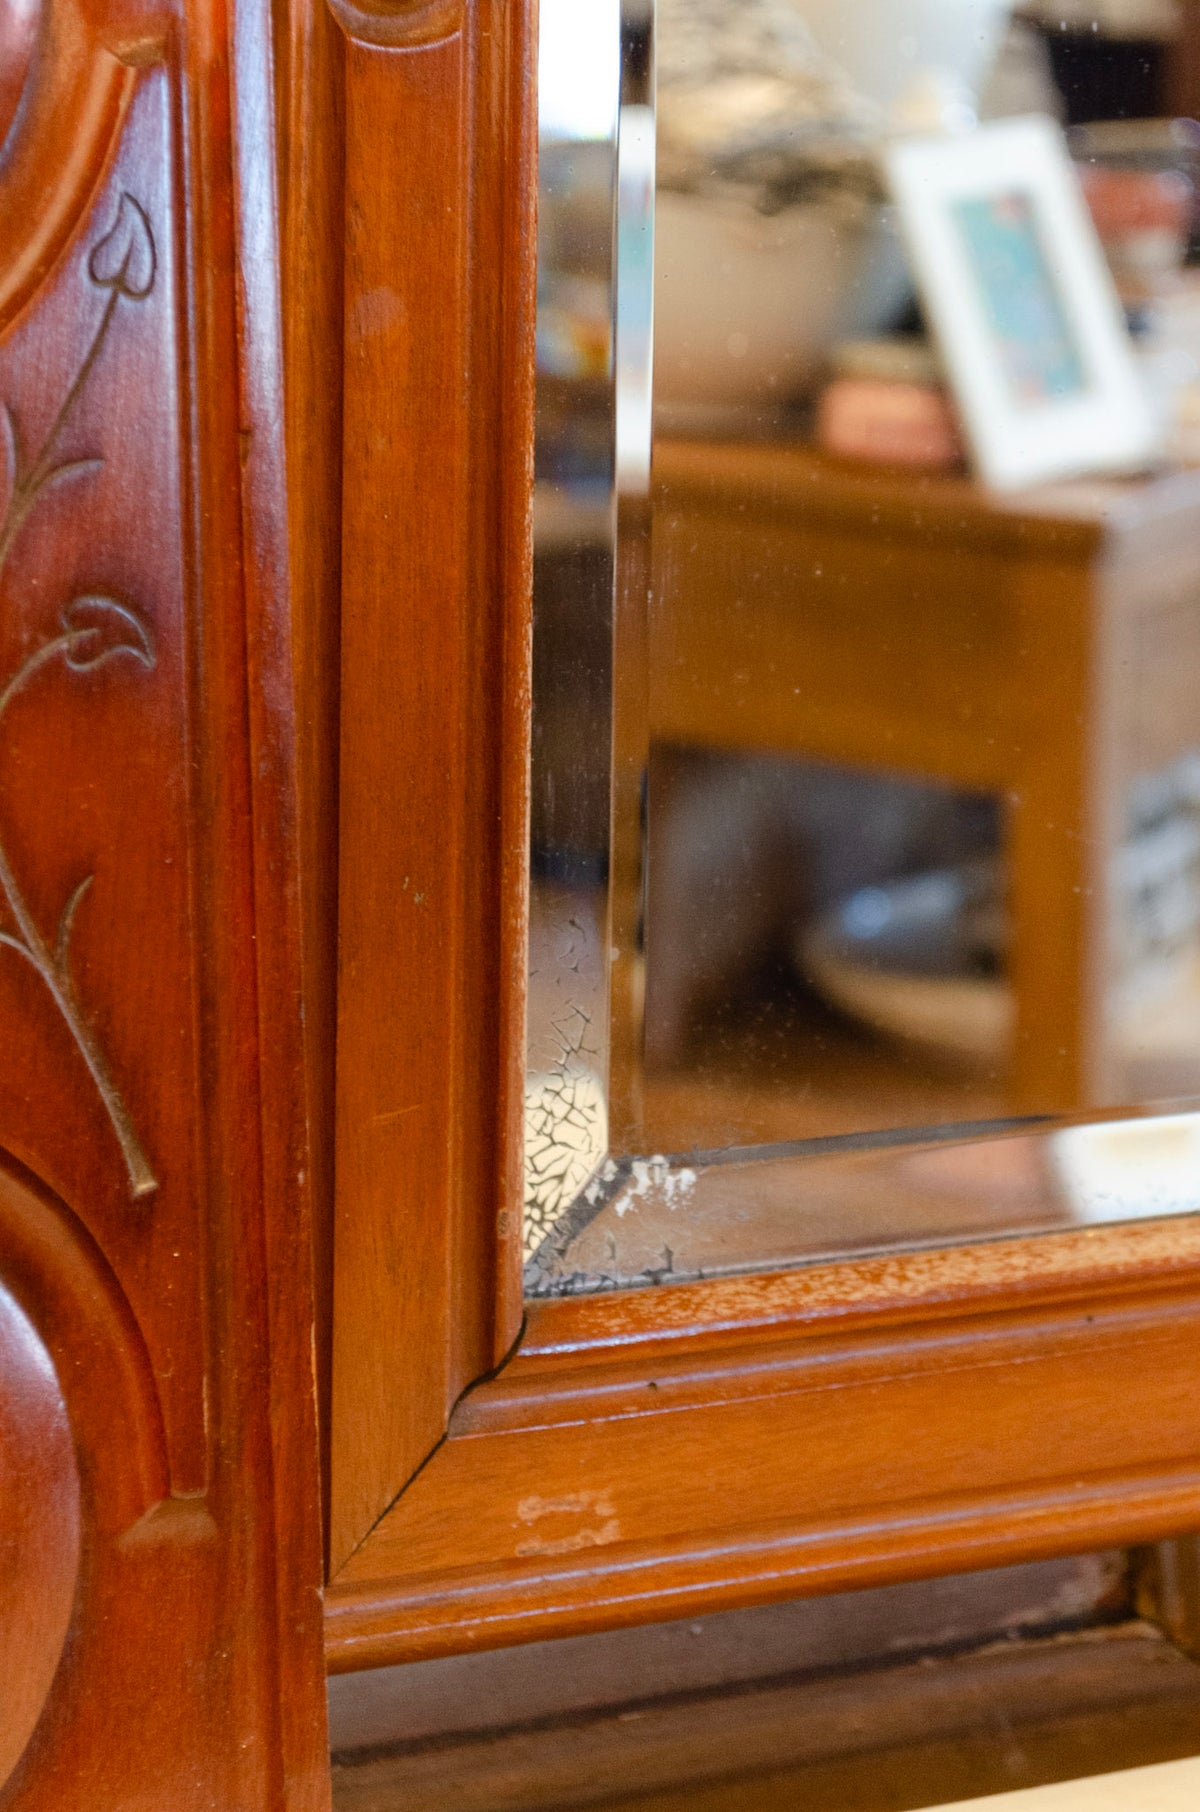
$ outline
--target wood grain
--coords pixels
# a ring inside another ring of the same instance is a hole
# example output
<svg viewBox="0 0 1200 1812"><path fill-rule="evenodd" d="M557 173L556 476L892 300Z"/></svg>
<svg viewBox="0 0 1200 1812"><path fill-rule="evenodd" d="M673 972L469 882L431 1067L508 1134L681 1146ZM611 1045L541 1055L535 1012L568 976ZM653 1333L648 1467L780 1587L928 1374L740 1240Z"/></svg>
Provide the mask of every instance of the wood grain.
<svg viewBox="0 0 1200 1812"><path fill-rule="evenodd" d="M457 1395L509 1348L520 1324L515 1259L519 1244L529 606L529 462L532 355L532 14L486 1L411 43L354 35L345 46L341 600L336 1203L333 1302L330 1564L341 1564L441 1436ZM399 30L425 12L389 14ZM380 157L380 146L404 144L404 155Z"/></svg>
<svg viewBox="0 0 1200 1812"><path fill-rule="evenodd" d="M464 1812L518 1812L598 1804L617 1812L807 1812L900 1812L954 1798L1192 1755L1200 1738L1200 1675L1145 1626L1132 1625L1035 1642L1002 1641L980 1650L926 1655L919 1661L761 1679L740 1689L655 1695L557 1720L514 1720L511 1727L336 1759L334 1789L337 1812L390 1812L397 1804L421 1812L452 1802Z"/></svg>
<svg viewBox="0 0 1200 1812"><path fill-rule="evenodd" d="M457 1406L448 1439L331 1585L326 1616L330 1663L337 1669L606 1626L1141 1540L1189 1527L1200 1512L1200 1454L1190 1409L1200 1304L1195 1285L1200 1231L1187 1219L830 1265L536 1306L520 1353ZM883 1153L861 1187L884 1194L896 1155Z"/></svg>
<svg viewBox="0 0 1200 1812"><path fill-rule="evenodd" d="M422 1745L497 1736L516 1725L549 1728L687 1694L723 1695L764 1681L868 1671L885 1654L890 1666L928 1654L931 1648L961 1652L1006 1641L1113 1623L1130 1613L1126 1557L1114 1551L779 1604L574 1638L447 1657L429 1663L335 1675L329 1681L331 1751L345 1760Z"/></svg>
<svg viewBox="0 0 1200 1812"><path fill-rule="evenodd" d="M10 131L4 143L4 172L0 187L0 244L6 249L0 270L0 329L10 324L48 277L64 251L92 197L99 174L110 156L136 87L135 65L158 59L169 16L162 7L149 6L129 31L124 29L92 0L45 0L37 21L43 39L42 54L32 60L16 97L22 113L19 130Z"/></svg>
<svg viewBox="0 0 1200 1812"><path fill-rule="evenodd" d="M337 1100L331 1332L329 1661L337 1670L1160 1536L1200 1515L1200 1451L1192 1423L1200 1254L1191 1226L1112 1230L537 1307L518 1352L489 1377L519 1322L506 1247L515 1237L524 825L532 161L528 18L481 0L461 13L337 14L344 45L294 41L288 54L311 82L310 131L335 138L321 176L313 144L289 147L285 179L297 233L312 194L339 260L339 296L311 246L307 294L326 298L303 395L340 434ZM1093 486L997 510L965 483L913 492L865 473L818 485L812 461L764 452L679 449L659 480L668 505L703 527L705 582L746 554L727 516L805 512L845 559L869 517L897 541L888 581L905 633L945 656L936 674L911 657L902 699L875 673L875 702L905 717L933 770L997 787L1009 772L973 728L927 726L946 679L974 669L920 582L934 564L1003 607L978 625L998 668L1028 632L1045 663L1051 629L1076 638L1063 672L1076 700L1100 661L1111 586L1141 610L1150 551L1168 561L1172 608L1197 510L1195 477L1169 477L1136 491ZM1095 827L1081 747L1052 769L1053 815ZM1005 696L1045 757L1063 701L1013 679ZM1095 1052L1082 1033L1066 1062L1051 1061L1051 1099L1076 1100ZM1081 959L1046 993L1091 1024L1094 973ZM1062 895L1077 879L1060 864L1037 898L1068 940L1081 938ZM847 655L842 605L823 614L828 676ZM812 703L840 733L850 720L830 679ZM714 672L738 665L719 622L709 650ZM337 346L342 380L336 405L316 396ZM789 634L782 590L768 627Z"/></svg>
<svg viewBox="0 0 1200 1812"><path fill-rule="evenodd" d="M290 658L295 700L295 823L303 1028L303 1085L308 1105L308 1148L314 1283L314 1352L320 1407L322 1505L329 1501L337 978L337 822L342 425L340 384L329 377L340 366L343 292L341 261L329 253L342 230L343 92L330 73L338 69L340 33L328 7L289 7L276 47L278 181L280 198L282 332L286 373L283 401L287 471L303 478L305 507L289 510Z"/></svg>
<svg viewBox="0 0 1200 1812"><path fill-rule="evenodd" d="M0 1796L26 1812L77 1804L318 1812L328 1795L320 1656L320 1513L312 1362L311 1260L298 963L295 708L289 648L288 486L278 455L282 384L269 9L257 4L125 7L111 0L50 0L0 166L0 398L9 406L0 498L0 891L0 1031L11 1060L0 1069L0 1288L34 1329L65 1407L79 1480L79 1571L67 1641L34 1730ZM43 1643L56 1630L54 1541L71 1537L70 1498L48 1411L45 1456L57 1497L38 1527L45 1546L1 1608L0 1652L23 1640L21 1593L38 1588ZM6 1351L0 1403L20 1409L22 1368ZM32 1684L47 1652L29 1640Z"/></svg>

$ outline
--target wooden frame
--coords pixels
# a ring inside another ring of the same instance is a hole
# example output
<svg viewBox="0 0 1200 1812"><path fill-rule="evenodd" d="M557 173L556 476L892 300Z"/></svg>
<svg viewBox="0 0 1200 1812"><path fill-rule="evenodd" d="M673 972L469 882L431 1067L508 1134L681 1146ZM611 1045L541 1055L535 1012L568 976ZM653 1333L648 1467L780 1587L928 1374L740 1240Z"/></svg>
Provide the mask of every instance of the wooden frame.
<svg viewBox="0 0 1200 1812"><path fill-rule="evenodd" d="M1193 1528L1200 1514L1200 1456L1191 1404L1199 1378L1200 1228L1188 1221L1083 1233L538 1305L518 1356L458 1405L444 1443L328 1589L327 1654L336 1670L758 1602L1160 1537Z"/></svg>
<svg viewBox="0 0 1200 1812"><path fill-rule="evenodd" d="M293 67L305 74L292 132L288 270L304 274L292 302L293 435L319 466L310 437L330 371L341 371L341 566L337 1131L327 1355L331 1538L326 1620L329 1665L339 1669L1116 1542L1153 1540L1200 1524L1200 1434L1188 1405L1200 1380L1200 1229L1190 1222L1112 1229L538 1306L521 1329L517 1241L527 678L533 163L532 8L478 3L371 11L293 16ZM330 222L346 230L339 285L323 264ZM381 166L378 144L403 137L409 156Z"/></svg>
<svg viewBox="0 0 1200 1812"><path fill-rule="evenodd" d="M540 1305L522 1318L519 1235L534 251L533 0L335 0L313 5L41 0L47 44L0 93L0 400L10 405L1 534L0 1031L19 1058L0 1067L0 1546L24 1561L0 1580L0 1804L27 1812L169 1803L175 1812L321 1812L328 1800L322 1669L375 1662L1185 1531L1200 1523L1200 1224L1184 1219ZM329 1558L322 1566L318 1419L323 1432Z"/></svg>
<svg viewBox="0 0 1200 1812"><path fill-rule="evenodd" d="M292 112L287 197L293 471L313 471L314 516L300 537L308 588L302 618L309 818L310 992L317 1008L309 1061L325 1124L336 1125L335 1263L323 1269L332 1564L344 1560L441 1436L452 1402L511 1346L519 1327L519 1201L529 578L527 531L532 363L532 17L526 9L486 3L297 9L291 15ZM340 701L340 778L331 779L328 734ZM327 936L336 910L338 953L335 1008ZM335 1023L338 1059L335 1104L325 1063ZM335 904L325 864L336 847L339 878Z"/></svg>

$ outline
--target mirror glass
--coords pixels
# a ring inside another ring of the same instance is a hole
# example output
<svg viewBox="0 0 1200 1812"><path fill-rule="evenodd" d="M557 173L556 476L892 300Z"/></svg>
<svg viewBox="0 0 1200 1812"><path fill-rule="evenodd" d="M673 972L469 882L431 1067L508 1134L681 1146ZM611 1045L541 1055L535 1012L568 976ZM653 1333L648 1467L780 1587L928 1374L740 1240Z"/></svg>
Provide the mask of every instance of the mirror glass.
<svg viewBox="0 0 1200 1812"><path fill-rule="evenodd" d="M809 1258L1200 1209L1200 1146L1186 1104L1200 1093L1200 133L1200 10L1159 0L642 0L544 0L541 8L534 678L525 1242L531 1294L633 1285ZM1089 1129L1099 1109L1140 1116ZM1079 1122L1039 1139L1038 1121Z"/></svg>

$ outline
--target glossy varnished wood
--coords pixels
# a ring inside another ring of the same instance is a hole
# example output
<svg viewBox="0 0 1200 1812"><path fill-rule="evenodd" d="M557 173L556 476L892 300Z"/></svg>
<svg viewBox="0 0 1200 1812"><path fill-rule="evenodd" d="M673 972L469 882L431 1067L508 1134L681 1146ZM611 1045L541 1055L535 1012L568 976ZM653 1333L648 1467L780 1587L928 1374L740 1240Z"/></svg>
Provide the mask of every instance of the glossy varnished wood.
<svg viewBox="0 0 1200 1812"><path fill-rule="evenodd" d="M65 1410L78 1476L78 1571L60 1665L43 1669L73 1516L51 1405L38 1464L20 1462L0 1513L6 1556L23 1495L40 1508L39 1636L6 1598L0 1648L27 1647L32 1733L18 1756L5 1749L0 1801L29 1812L69 1805L319 1809L327 1796L320 1669L320 1562L304 1092L294 1085L300 1026L286 479L275 456L282 383L269 10L255 5L108 5L105 0L45 0L40 35L0 159L0 394L7 408L0 533L0 828L4 943L0 950L0 1146L0 1295L25 1317ZM8 1415L21 1403L21 1364L6 1352L0 1390Z"/></svg>
<svg viewBox="0 0 1200 1812"><path fill-rule="evenodd" d="M296 23L288 52L309 140L287 148L292 373L303 369L289 447L322 475L309 562L310 677L325 624L341 611L336 713L339 724L336 1129L329 1343L330 1571L326 1621L330 1664L337 1669L1169 1534L1200 1517L1200 1446L1192 1415L1200 1309L1200 1244L1191 1225L1085 1231L964 1251L815 1267L531 1308L522 1346L491 1375L519 1325L514 1278L521 1053L531 284L531 22L524 9L436 1L389 11L337 3L337 35ZM1060 619L1084 623L1092 573L1103 621L1111 588L1140 607L1151 563L1174 611L1193 579L1194 479L1164 480L1124 506L1108 491L1004 514L965 484L932 490L914 525L912 490L863 474L817 488L810 461L765 475L740 449L718 474L725 513L768 488L774 510L824 497L821 531L844 540L863 519L949 563L968 586L1020 569L1015 618L1044 650L1043 583L1052 582ZM1092 1009L1095 976L1084 966L1059 975L1037 1011ZM1054 1102L1077 1101L1084 1040L1051 1079ZM1078 749L1055 773L1075 812L1087 753ZM673 478L691 497L716 481L680 452ZM927 764L963 780L952 723ZM1012 685L1022 723L1065 713ZM1080 694L1095 650L1078 639L1066 682ZM975 740L972 784L1005 783ZM1097 657L1108 683L1128 648L1108 642ZM814 709L838 710L837 677L817 688ZM711 565L728 558L727 528L710 530Z"/></svg>
<svg viewBox="0 0 1200 1812"><path fill-rule="evenodd" d="M342 245L319 253L340 260L341 334L319 382L341 381L341 593L336 1168L332 1343L330 1549L335 1568L350 1553L438 1440L456 1396L503 1355L517 1333L530 558L528 525L532 363L533 25L531 8L478 4L335 10L343 36L322 79L344 83L344 147L340 147ZM306 208L299 188L293 216L299 233Z"/></svg>
<svg viewBox="0 0 1200 1812"><path fill-rule="evenodd" d="M461 1401L442 1447L330 1587L327 1616L331 1665L337 1668L638 1621L1160 1536L1193 1526L1200 1513L1200 1448L1190 1403L1198 1384L1200 1227L1185 1221L1093 1230L531 1306L524 1346L503 1371ZM893 1157L884 1154L858 1186L885 1193Z"/></svg>
<svg viewBox="0 0 1200 1812"><path fill-rule="evenodd" d="M330 374L339 368L342 314L341 261L330 253L341 232L343 117L341 82L333 79L341 33L327 6L292 6L276 42L278 166L282 247L280 265L286 374L284 418L287 471L304 484L304 508L288 511L291 599L291 660L296 706L294 719L301 981L304 1003L302 1085L307 1099L314 1258L314 1352L321 1408L322 1496L329 1499L337 941L337 778L340 590L341 386Z"/></svg>
<svg viewBox="0 0 1200 1812"><path fill-rule="evenodd" d="M0 1578L0 1628L6 1637L0 1653L0 1781L9 1778L27 1744L49 1694L71 1620L80 1560L80 1497L78 1469L65 1403L48 1352L11 1297L0 1291L0 1475L5 1482L0 1538L5 1558Z"/></svg>
<svg viewBox="0 0 1200 1812"><path fill-rule="evenodd" d="M1200 1236L1187 1220L538 1305L522 1330L518 1283L534 239L532 8L484 0L329 6L46 0L47 60L15 35L0 110L11 126L0 168L0 397L14 410L3 484L21 503L0 564L0 848L4 850L0 1030L19 1059L0 1068L0 1444L19 1485L0 1505L0 1541L27 1558L0 1600L2 1649L27 1642L28 1666L0 1712L5 1806L319 1812L326 1796L321 1649L340 1668L1171 1534L1200 1518ZM322 1618L316 1397L323 1399L331 1585ZM1184 584L1192 555L1167 506L1144 530ZM1094 531L1057 524L1027 531L1048 559L1086 553Z"/></svg>

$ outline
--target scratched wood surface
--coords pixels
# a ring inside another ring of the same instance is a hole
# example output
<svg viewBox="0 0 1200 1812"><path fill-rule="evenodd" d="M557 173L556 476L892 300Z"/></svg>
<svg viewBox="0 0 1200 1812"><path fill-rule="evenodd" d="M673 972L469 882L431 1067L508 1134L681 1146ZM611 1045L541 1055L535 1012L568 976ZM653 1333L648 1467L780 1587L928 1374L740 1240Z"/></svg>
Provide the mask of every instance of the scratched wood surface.
<svg viewBox="0 0 1200 1812"><path fill-rule="evenodd" d="M271 45L265 8L44 0L32 39L8 9L0 190L0 396L4 410L0 585L0 1023L12 1059L0 1069L0 1299L6 1552L1 1652L23 1662L0 1699L0 1797L11 1806L320 1808L326 1795L313 1329L325 1400L333 1556L350 1552L441 1436L454 1403L517 1334L514 1118L519 1108L531 282L530 16L488 4L282 13ZM523 1488L512 1557L504 1491L479 1523L373 1550L395 1584L415 1565L500 1561L518 1632L542 1626L546 1597L529 1568L587 1548L589 1529L632 1528L626 1499L640 1494L646 1541L706 1527L724 1486L711 1467L675 1521L652 1480L651 1429L629 1424L647 1457L604 1446L597 1416L542 1483ZM489 1466L464 1468L458 1440L446 1444L466 1509L485 1500ZM616 1465L626 1478L611 1513L576 1475ZM571 1615L603 1618L604 1572L587 1569ZM690 1443L713 1447L716 1399L677 1421ZM1165 1411L1149 1447L1175 1461L1182 1439ZM321 1292L314 1321L308 1240L315 1195ZM656 1553L656 1585L630 1608L651 1615L672 1575ZM451 1637L421 1605L433 1642L479 1640L460 1620ZM585 1521L549 1533L564 1493ZM339 997L333 992L335 905L342 942Z"/></svg>
<svg viewBox="0 0 1200 1812"><path fill-rule="evenodd" d="M446 1441L329 1586L326 1619L330 1666L340 1670L948 1572L1185 1533L1200 1521L1200 1451L1195 1424L1200 1228L1188 1218L831 1265L532 1306L521 1351L456 1406ZM861 1186L885 1194L895 1154L880 1154Z"/></svg>
<svg viewBox="0 0 1200 1812"><path fill-rule="evenodd" d="M0 1699L1 1804L319 1809L325 1800L316 1395L321 1392L329 1539L328 1658L341 1668L1171 1534L1200 1519L1198 1252L1188 1227L973 1258L899 1260L888 1274L830 1266L819 1287L781 1275L532 1313L523 1339L517 1268L528 677L528 522L533 280L532 7L474 0L276 9L247 0L45 0L34 15L5 8L0 171L0 1033L0 1322L4 1330L0 1448L21 1482L0 1507L0 1536L26 1561L0 1599L4 1649L29 1648L23 1685Z"/></svg>

